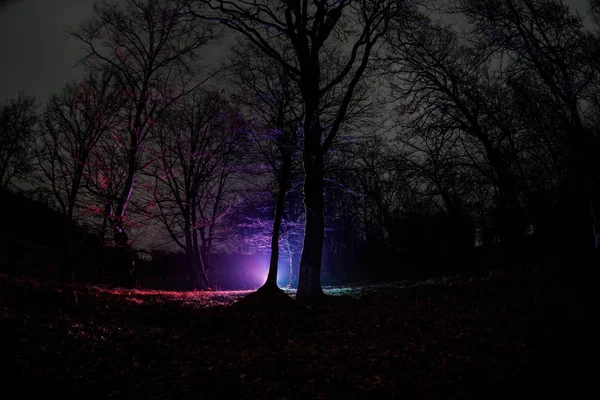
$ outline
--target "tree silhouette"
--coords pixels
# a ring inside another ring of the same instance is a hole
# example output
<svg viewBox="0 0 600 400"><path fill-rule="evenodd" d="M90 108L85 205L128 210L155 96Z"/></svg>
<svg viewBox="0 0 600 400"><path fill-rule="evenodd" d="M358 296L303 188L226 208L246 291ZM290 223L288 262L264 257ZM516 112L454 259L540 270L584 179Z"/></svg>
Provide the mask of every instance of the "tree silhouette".
<svg viewBox="0 0 600 400"><path fill-rule="evenodd" d="M232 188L239 163L243 160L243 146L246 134L245 122L235 107L217 93L196 90L174 104L168 113L167 122L158 127L153 148L158 155L158 160L154 164L149 178L155 182L152 194L153 215L161 224L175 243L185 251L192 287L206 289L209 285L207 274L209 255L215 243L219 241L218 230L231 213L235 203Z"/></svg>
<svg viewBox="0 0 600 400"><path fill-rule="evenodd" d="M102 73L89 73L86 79L79 83L68 83L59 94L52 95L47 104L42 120L41 136L35 149L37 165L38 192L47 194L60 211L64 219L68 222L63 236L64 258L61 271L64 275L72 266L70 259L74 243L73 221L75 216L83 217L85 213L82 209L95 207L96 198L84 189L90 187L88 174L89 170L90 155L97 151L97 143L117 127L119 111L121 106L121 91L117 81L113 75L106 71ZM84 204L80 201L83 193L85 197Z"/></svg>
<svg viewBox="0 0 600 400"><path fill-rule="evenodd" d="M187 0L128 0L124 1L104 0L94 4L94 17L76 29L71 29L69 33L84 44L88 53L80 60L90 70L113 70L120 77L127 100L120 114L122 118L123 142L127 144L126 177L115 200L110 220L113 230L115 243L119 246L130 245L124 219L138 172L144 168L140 161L146 142L149 138L155 124L159 123L161 113L169 104L188 90L198 50L214 37L213 32L208 26L190 17L187 11Z"/></svg>
<svg viewBox="0 0 600 400"><path fill-rule="evenodd" d="M240 2L205 0L195 2L197 8L191 8L191 12L199 18L215 21L243 35L260 49L264 55L278 61L291 81L299 85L304 108L303 132L304 136L302 154L305 174L304 189L304 199L306 211L306 223L298 286L297 299L303 302L314 302L323 295L320 280L324 227L323 207L324 173L324 156L330 148L344 121L356 88L365 74L376 46L387 29L390 17L399 11L403 5L394 0L326 1L291 0L287 1L256 0ZM334 92L339 93L337 106L330 126L322 126L323 101ZM287 42L288 48L282 45Z"/></svg>
<svg viewBox="0 0 600 400"><path fill-rule="evenodd" d="M461 43L453 29L432 22L425 16L417 16L412 21L402 20L390 32L388 43L390 50L389 69L393 76L391 83L403 107L398 110L405 115L411 115L409 126L401 133L417 140L409 139L410 144L419 148L445 140L462 148L460 164L470 163L473 170L485 176L498 191L495 203L503 216L501 233L510 243L520 242L525 234L525 222L520 198L521 178L518 173L520 150L510 100L509 89L501 77L497 78L491 70L488 54L470 45ZM455 207L445 188L442 192L447 209L451 210Z"/></svg>
<svg viewBox="0 0 600 400"><path fill-rule="evenodd" d="M232 82L240 90L240 101L257 120L251 132L256 153L256 163L260 170L266 171L269 175L264 183L262 179L251 178L254 182L259 181L262 191L267 184L269 194L273 193L275 207L270 236L270 260L268 276L263 288L276 289L279 258L279 246L287 194L294 178L299 175L299 160L302 116L300 94L297 85L291 81L279 63L271 58L265 58L260 49L250 43L245 43L235 49L231 62ZM258 229L262 222L254 219L253 227ZM290 259L291 253L287 239L285 242ZM265 235L263 230L259 235Z"/></svg>
<svg viewBox="0 0 600 400"><path fill-rule="evenodd" d="M23 93L20 93L16 99L6 101L0 108L0 187L5 188L13 187L17 180L25 179L31 171L34 163L33 156L33 146L35 142L36 125L38 121L37 110L37 105L35 99L27 96Z"/></svg>
<svg viewBox="0 0 600 400"><path fill-rule="evenodd" d="M599 174L594 161L600 153L598 141L586 124L582 111L582 100L588 95L595 72L600 49L597 43L584 27L582 18L572 13L568 6L562 2L553 0L515 0L503 1L491 0L481 1L461 0L455 9L466 14L472 26L471 34L480 48L488 48L490 53L507 57L514 72L519 73L527 71L535 75L540 84L545 86L559 108L568 139L567 174L569 220L574 221L569 228L571 235L567 238L576 249L587 250L592 248L590 229L590 208L594 216L600 208Z"/></svg>
<svg viewBox="0 0 600 400"><path fill-rule="evenodd" d="M122 98L121 88L117 79L108 70L100 73L91 72L83 82L67 84L59 94L52 95L43 114L43 134L37 147L37 158L42 180L49 186L48 189L65 217L72 221L81 188L86 186L86 168L92 153L101 139L106 139L111 132L118 129L119 117Z"/></svg>

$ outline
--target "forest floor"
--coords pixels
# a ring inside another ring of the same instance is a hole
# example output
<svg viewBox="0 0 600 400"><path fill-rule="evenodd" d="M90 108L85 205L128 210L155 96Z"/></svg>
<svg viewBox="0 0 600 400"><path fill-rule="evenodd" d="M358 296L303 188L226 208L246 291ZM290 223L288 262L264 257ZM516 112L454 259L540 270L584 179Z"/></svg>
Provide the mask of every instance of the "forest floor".
<svg viewBox="0 0 600 400"><path fill-rule="evenodd" d="M0 344L2 394L19 393L19 397L43 394L58 398L90 398L204 399L217 398L282 399L385 398L420 399L492 399L543 398L559 395L575 398L597 380L599 312L592 305L596 295L585 280L538 273L514 273L331 289L327 292L337 300L328 305L301 310L264 310L230 307L231 303L251 292L175 292L117 289L86 285L78 285L79 306L75 307L68 285L0 275L1 339Z"/></svg>

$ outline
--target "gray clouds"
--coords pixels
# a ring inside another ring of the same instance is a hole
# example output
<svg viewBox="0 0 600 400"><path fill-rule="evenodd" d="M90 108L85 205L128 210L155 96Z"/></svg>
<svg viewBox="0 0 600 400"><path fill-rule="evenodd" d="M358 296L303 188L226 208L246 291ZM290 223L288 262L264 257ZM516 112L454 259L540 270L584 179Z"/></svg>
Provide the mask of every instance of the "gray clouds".
<svg viewBox="0 0 600 400"><path fill-rule="evenodd" d="M82 77L82 68L74 66L81 53L81 44L72 39L67 40L63 33L66 24L75 27L93 14L93 0L0 0L0 103L17 96L21 89L27 94L35 96L41 101L45 101L51 93L59 91L67 82ZM205 61L209 62L223 56L222 48L232 44L232 39L220 45L212 45L203 52ZM568 0L564 2L585 16L588 9L588 0Z"/></svg>
<svg viewBox="0 0 600 400"><path fill-rule="evenodd" d="M73 68L80 53L80 44L71 39L67 40L63 33L66 25L76 26L84 20L92 15L93 0L14 0L10 1L0 0L0 103L16 96L21 89L27 94L36 96L39 100L44 101L50 93L60 90L65 83L81 76L81 68Z"/></svg>

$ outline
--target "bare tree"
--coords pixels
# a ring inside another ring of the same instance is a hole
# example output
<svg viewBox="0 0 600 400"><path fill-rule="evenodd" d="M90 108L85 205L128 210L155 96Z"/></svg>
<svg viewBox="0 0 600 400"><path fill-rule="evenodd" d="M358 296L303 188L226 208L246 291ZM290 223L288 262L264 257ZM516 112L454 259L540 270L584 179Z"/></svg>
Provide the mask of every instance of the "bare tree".
<svg viewBox="0 0 600 400"><path fill-rule="evenodd" d="M81 188L86 186L86 167L90 159L90 154L95 151L98 142L118 127L122 95L118 80L108 71L103 72L91 72L86 79L79 83L68 83L59 94L53 95L48 102L43 118L43 135L37 148L37 158L43 184L49 185L48 189L58 205L64 217L72 221Z"/></svg>
<svg viewBox="0 0 600 400"><path fill-rule="evenodd" d="M91 204L89 195L84 206L80 203L82 190L89 186L86 174L91 153L96 151L97 143L113 129L117 128L118 116L121 105L121 91L118 82L110 72L106 71L101 73L90 72L84 82L67 84L60 93L52 96L47 103L46 110L42 117L43 124L40 137L35 149L37 164L38 191L47 194L60 211L67 224L62 242L64 246L64 255L61 273L66 277L67 270L74 276L73 266L70 261L70 255L73 249L73 221L75 216L83 217L86 211L81 208L93 206L95 202Z"/></svg>
<svg viewBox="0 0 600 400"><path fill-rule="evenodd" d="M344 121L351 101L381 37L387 29L390 17L402 9L403 4L394 0L326 1L292 0L288 1L258 0L239 2L220 0L200 0L195 2L200 7L190 10L199 18L217 21L229 28L240 33L257 46L265 56L272 58L280 63L290 80L299 85L304 108L303 133L303 161L305 174L304 189L306 216L305 235L299 277L297 299L304 302L314 302L323 295L320 280L324 225L323 211L324 169L324 156L330 148ZM337 105L332 123L325 128L322 123L323 100L333 92L338 92L341 100Z"/></svg>
<svg viewBox="0 0 600 400"><path fill-rule="evenodd" d="M522 178L518 173L520 149L515 138L519 128L512 123L509 91L506 84L491 73L488 54L467 44L461 44L455 31L451 28L434 23L424 15L415 14L413 19L396 21L388 37L389 52L388 67L392 76L391 81L392 90L400 101L398 109L403 118L409 119L401 133L407 136L406 144L419 148L431 141L431 135L441 135L461 146L468 163L498 189L498 208L507 215L502 219L506 239L514 244L521 241L525 234L525 224L520 193ZM446 206L452 208L450 198L446 195Z"/></svg>
<svg viewBox="0 0 600 400"><path fill-rule="evenodd" d="M235 48L231 62L232 82L240 91L240 101L257 120L251 132L257 158L255 164L259 165L261 172L266 172L270 175L266 180L269 194L273 194L275 206L270 239L270 262L268 276L263 288L276 288L279 258L279 246L284 215L286 202L286 196L291 186L293 178L297 175L300 168L299 161L302 116L300 94L297 85L291 81L279 63L271 58L265 58L261 50L251 43L245 43ZM263 179L250 178L257 184L264 190ZM262 225L261 221L254 221L254 226ZM284 245L289 249L288 241L284 241ZM264 231L258 235L264 236Z"/></svg>
<svg viewBox="0 0 600 400"><path fill-rule="evenodd" d="M129 246L124 219L137 174L144 166L140 162L145 144L155 124L159 122L161 113L172 101L187 92L186 81L190 78L199 49L214 38L213 29L191 17L187 11L187 0L102 0L94 4L94 17L77 29L70 30L70 34L85 45L87 53L80 62L91 70L111 68L121 77L127 100L120 114L123 118L123 141L127 143L126 174L120 191L112 203L110 220L113 230L115 243L120 246Z"/></svg>
<svg viewBox="0 0 600 400"><path fill-rule="evenodd" d="M35 141L36 125L38 121L38 117L36 112L37 106L35 99L27 96L23 93L20 93L16 99L10 100L0 107L0 187L7 188L15 184L16 180L24 179L31 172L34 162L33 157L33 146Z"/></svg>
<svg viewBox="0 0 600 400"><path fill-rule="evenodd" d="M243 199L245 182L241 177L245 172L247 140L241 116L232 116L233 120L237 119L237 126L231 130L232 140L222 149L225 154L220 165L215 171L213 178L205 183L200 191L203 195L198 198L197 206L200 223L197 228L202 245L201 252L208 273L213 268L210 262L213 252L226 250L232 246L235 241L233 237L235 230L235 218Z"/></svg>
<svg viewBox="0 0 600 400"><path fill-rule="evenodd" d="M529 72L534 74L541 84L545 86L558 106L556 112L563 117L563 125L569 139L568 171L569 205L574 234L570 236L573 245L582 249L590 249L592 241L589 233L590 207L596 215L600 206L599 175L594 165L600 149L599 143L585 122L582 111L582 101L587 96L597 70L600 46L584 28L582 17L574 14L564 2L555 0L489 0L483 1L461 0L455 9L467 15L472 28L470 32L479 49L486 49L498 58L502 55L509 63L512 74Z"/></svg>
<svg viewBox="0 0 600 400"><path fill-rule="evenodd" d="M218 238L218 229L231 211L235 201L231 196L236 166L242 158L242 145L245 134L244 121L233 105L216 93L196 90L185 99L180 99L169 112L169 122L159 126L155 140L156 144L155 151L160 154L159 160L155 163L150 177L155 180L155 185L152 200L155 218L159 220L175 243L186 252L191 283L195 287L208 288L207 266L209 254Z"/></svg>

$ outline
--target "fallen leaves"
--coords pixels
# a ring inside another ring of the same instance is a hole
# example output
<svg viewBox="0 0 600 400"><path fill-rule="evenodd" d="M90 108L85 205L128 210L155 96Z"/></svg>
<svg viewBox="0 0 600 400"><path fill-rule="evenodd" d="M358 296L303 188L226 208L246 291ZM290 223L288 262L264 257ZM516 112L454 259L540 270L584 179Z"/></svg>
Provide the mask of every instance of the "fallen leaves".
<svg viewBox="0 0 600 400"><path fill-rule="evenodd" d="M337 291L352 297L307 310L284 309L267 311L226 307L250 292L171 292L80 287L80 308L57 304L55 296L63 289L37 282L33 285L3 279L3 330L12 340L0 342L2 360L9 367L0 384L43 388L58 395L77 396L164 398L320 398L395 397L421 399L526 397L531 393L553 393L544 386L549 380L573 382L581 346L572 336L592 325L597 315L580 312L582 305L574 302L575 296L560 291L560 282L552 286L534 279L523 280L514 279L429 282L423 285L383 285ZM571 350L561 350L560 343L568 343Z"/></svg>

